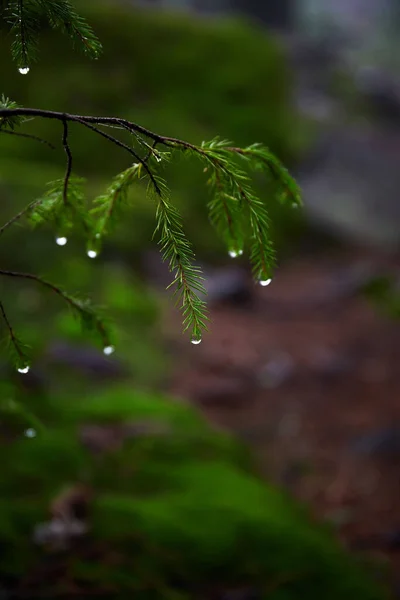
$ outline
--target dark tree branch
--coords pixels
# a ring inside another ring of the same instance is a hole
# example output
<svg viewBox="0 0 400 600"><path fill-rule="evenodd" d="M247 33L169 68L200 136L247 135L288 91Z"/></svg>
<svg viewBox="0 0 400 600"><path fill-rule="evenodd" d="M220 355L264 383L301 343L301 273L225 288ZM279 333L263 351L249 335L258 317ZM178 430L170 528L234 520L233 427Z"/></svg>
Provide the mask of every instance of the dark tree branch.
<svg viewBox="0 0 400 600"><path fill-rule="evenodd" d="M78 119L77 121L86 127L97 133L128 152L142 165L149 177L157 193L161 196L161 191L150 169L144 160L131 148L129 146L118 139L102 131L96 127L82 120Z"/></svg>

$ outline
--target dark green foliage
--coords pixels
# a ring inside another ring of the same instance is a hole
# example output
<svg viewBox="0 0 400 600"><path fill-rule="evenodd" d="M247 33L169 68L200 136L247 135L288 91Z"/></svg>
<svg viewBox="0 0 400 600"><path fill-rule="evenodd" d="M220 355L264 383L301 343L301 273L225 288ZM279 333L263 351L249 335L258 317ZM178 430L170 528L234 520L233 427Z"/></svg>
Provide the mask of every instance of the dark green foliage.
<svg viewBox="0 0 400 600"><path fill-rule="evenodd" d="M7 0L3 9L7 21L11 27L10 33L13 39L11 46L12 58L20 69L29 71L30 65L37 60L39 44L38 40L43 18L45 18L51 27L59 30L72 39L74 45L79 46L90 58L98 58L102 49L100 42L84 18L78 14L69 0Z"/></svg>
<svg viewBox="0 0 400 600"><path fill-rule="evenodd" d="M242 254L245 238L243 227L245 208L249 213L251 244L250 253L255 279L262 282L270 280L274 262L274 256L269 228L269 217L265 199L261 200L253 190L249 176L236 165L236 156L244 156L248 165L258 167L262 160L269 179L277 180L279 198L296 198L296 205L300 203L300 195L295 183L269 150L260 145L247 148L239 148L218 140L198 145L156 133L142 126L118 117L82 116L61 112L19 107L5 100L0 108L1 132L13 134L18 119L40 118L60 122L63 128L62 145L66 158L64 178L53 183L47 195L37 200L2 226L2 232L27 213L36 224L45 221L55 222L58 231L65 229L63 236L76 225L83 224L88 240L88 256L96 257L110 223L115 217L135 177L147 179L149 190L156 194L156 232L160 233L163 258L168 261L182 312L184 332L190 328L194 344L199 342L207 320L205 303L199 295L205 293L200 269L195 263L195 255L184 232L180 215L171 202L167 185L159 176L155 164L170 158L177 152L190 153L201 158L206 164L205 170L211 169L210 183L215 197L209 204L209 217L227 243L229 252L233 257ZM73 152L70 142L70 124L78 124L126 151L135 159L135 163L116 177L112 185L95 202L95 209L88 213L78 182L73 177ZM16 35L13 56L17 63L27 65L30 53L34 51L38 29L35 19L35 7L39 6L46 12L53 27L59 27L91 48L95 44L91 29L87 27L84 20L76 14L69 2L42 0L17 0L15 10L15 26L22 30ZM71 297L53 285L53 290L64 298L69 305L77 309L85 324L98 331L104 343L108 338L104 327L91 306L73 301ZM1 271L1 275L31 279L51 287L45 280L29 274ZM110 127L131 133L131 144L103 130ZM16 344L16 337L7 319L11 343ZM22 136L44 141L37 136L22 132ZM21 74L27 74L28 68L20 69ZM95 221L100 209L100 220ZM14 350L20 355L19 347Z"/></svg>
<svg viewBox="0 0 400 600"><path fill-rule="evenodd" d="M283 494L258 480L241 450L229 435L214 432L192 408L162 397L132 392L125 388L115 388L87 397L84 402L67 396L59 398L53 409L58 424L32 439L21 438L8 447L0 485L2 501L0 536L4 550L0 559L0 571L15 580L28 581L37 570L46 573L46 565L57 565L57 578L49 572L35 592L41 594L59 593L69 584L94 594L108 591L117 599L132 593L138 598L208 597L212 590L228 590L247 586L260 590L262 598L367 600L384 598L378 588L319 525L313 524L303 509L296 506ZM48 505L65 487L83 482L94 490L94 498L89 510L90 531L69 554L35 546L32 541L34 525L49 519ZM79 426L98 423L109 427L117 423L136 424L137 432L119 447L94 456L77 441Z"/></svg>

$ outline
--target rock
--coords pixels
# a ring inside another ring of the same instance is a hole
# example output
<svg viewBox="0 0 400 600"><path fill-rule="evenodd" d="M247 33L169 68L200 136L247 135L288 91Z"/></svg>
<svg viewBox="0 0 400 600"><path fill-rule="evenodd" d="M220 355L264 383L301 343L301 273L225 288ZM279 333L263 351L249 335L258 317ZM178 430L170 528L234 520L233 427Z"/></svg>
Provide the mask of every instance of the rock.
<svg viewBox="0 0 400 600"><path fill-rule="evenodd" d="M355 125L337 129L321 139L318 150L308 166L305 163L298 173L298 179L303 192L305 206L311 220L337 236L387 249L398 248L400 241L400 205L397 194L400 184L400 171L398 167L398 158L400 150L400 133L395 131L382 131L369 125Z"/></svg>
<svg viewBox="0 0 400 600"><path fill-rule="evenodd" d="M86 524L76 519L57 519L55 518L48 522L39 524L34 528L33 537L34 542L39 545L49 545L56 550L64 550L68 547L70 542L75 538L80 537L87 533L88 529Z"/></svg>

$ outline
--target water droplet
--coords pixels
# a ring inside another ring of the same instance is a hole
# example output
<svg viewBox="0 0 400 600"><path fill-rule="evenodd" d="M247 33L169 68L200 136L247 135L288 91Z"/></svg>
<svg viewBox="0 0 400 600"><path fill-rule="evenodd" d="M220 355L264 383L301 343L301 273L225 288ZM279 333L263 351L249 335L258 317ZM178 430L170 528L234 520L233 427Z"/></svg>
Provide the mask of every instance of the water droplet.
<svg viewBox="0 0 400 600"><path fill-rule="evenodd" d="M87 253L88 257L93 259L96 258L98 253L94 250L88 250Z"/></svg>
<svg viewBox="0 0 400 600"><path fill-rule="evenodd" d="M268 286L272 281L271 277L270 279L262 280L259 281L260 285L264 287Z"/></svg>
<svg viewBox="0 0 400 600"><path fill-rule="evenodd" d="M241 249L237 250L231 249L228 253L231 258L236 258L243 255L243 250Z"/></svg>
<svg viewBox="0 0 400 600"><path fill-rule="evenodd" d="M110 345L103 348L103 353L106 355L111 355L115 350L114 346Z"/></svg>
<svg viewBox="0 0 400 600"><path fill-rule="evenodd" d="M30 366L28 365L24 367L21 367L17 369L19 373L24 374L28 373L30 369Z"/></svg>
<svg viewBox="0 0 400 600"><path fill-rule="evenodd" d="M35 429L31 428L27 428L29 429L25 430L25 436L29 438L33 438L36 437L37 433Z"/></svg>
<svg viewBox="0 0 400 600"><path fill-rule="evenodd" d="M193 335L191 339L191 343L195 345L196 345L200 344L202 340L201 336L199 336Z"/></svg>
<svg viewBox="0 0 400 600"><path fill-rule="evenodd" d="M66 245L68 240L67 239L66 237L60 236L61 237L57 237L56 240L55 239L57 245L62 246Z"/></svg>
<svg viewBox="0 0 400 600"><path fill-rule="evenodd" d="M29 67L22 67L18 69L20 74L25 75L29 73L30 69Z"/></svg>

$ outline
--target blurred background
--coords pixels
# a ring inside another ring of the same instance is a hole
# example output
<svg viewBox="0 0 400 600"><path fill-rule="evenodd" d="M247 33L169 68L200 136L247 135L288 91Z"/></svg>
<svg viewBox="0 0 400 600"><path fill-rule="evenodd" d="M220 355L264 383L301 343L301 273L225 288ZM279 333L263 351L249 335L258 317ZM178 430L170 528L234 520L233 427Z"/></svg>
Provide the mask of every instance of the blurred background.
<svg viewBox="0 0 400 600"><path fill-rule="evenodd" d="M269 288L254 285L246 255L233 261L207 221L205 175L195 162L171 164L167 174L173 197L182 212L187 232L206 275L211 326L200 347L191 345L167 291L169 274L152 239L155 212L139 185L130 198L130 205L98 259L87 258L85 240L76 235L60 248L51 229L29 230L22 222L2 235L1 259L5 269L39 273L70 290L88 294L106 309L115 326L115 355L106 358L94 340L89 340L60 301L27 281L0 281L0 294L11 322L32 348L34 360L28 375L15 373L2 353L0 441L4 458L0 505L0 579L4 597L84 597L88 589L114 597L135 590L147 598L319 598L330 593L323 585L336 572L333 568L307 586L285 577L314 546L284 504L277 506L276 491L299 502L348 548L372 563L395 597L400 597L400 517L399 506L400 426L399 329L400 153L400 4L395 0L162 0L92 2L82 0L78 4L104 45L104 55L94 63L71 51L68 41L44 29L39 60L23 78L9 59L9 36L1 29L0 91L23 106L97 115L122 116L158 132L197 143L219 135L241 145L262 141L285 163L302 187L305 211L284 209L267 196L279 264ZM24 129L57 144L58 150L5 135L0 138L0 214L4 222L44 191L46 182L63 177L64 161L59 124L37 119ZM130 164L123 152L80 128L70 128L75 174L86 178L89 199L102 192L114 175ZM185 572L200 595L189 595L185 579L150 544L185 553ZM283 583L265 591L265 564L253 566L267 552L272 575L283 575ZM272 546L251 536L264 522L266 539L280 518L283 523ZM262 502L243 473L248 470L267 481ZM378 598L350 585L331 598ZM237 554L230 556L239 523L244 536ZM282 562L271 567L270 548L280 549ZM134 583L126 551L140 570ZM89 524L95 535L94 549L85 541ZM267 195L265 180L254 181L260 196ZM136 539L124 539L133 522ZM260 520L259 501L268 514ZM287 557L291 543L299 552ZM207 497L210 512L201 511Z"/></svg>

